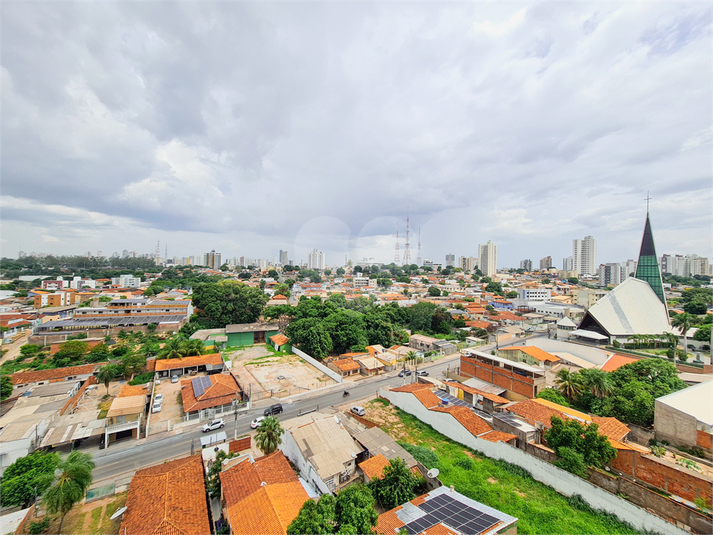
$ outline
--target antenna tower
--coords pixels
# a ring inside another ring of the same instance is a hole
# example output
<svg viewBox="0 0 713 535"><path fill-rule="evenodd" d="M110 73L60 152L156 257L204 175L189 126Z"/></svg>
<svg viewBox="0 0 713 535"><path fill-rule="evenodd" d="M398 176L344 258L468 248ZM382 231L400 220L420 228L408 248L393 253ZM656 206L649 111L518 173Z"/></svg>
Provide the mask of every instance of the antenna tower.
<svg viewBox="0 0 713 535"><path fill-rule="evenodd" d="M409 218L408 207L407 210L407 219L406 234L405 249L403 257L403 262L405 266L411 264L410 248L409 241L409 234L410 230L409 225Z"/></svg>
<svg viewBox="0 0 713 535"><path fill-rule="evenodd" d="M164 260L167 260L168 259L167 250L167 242L165 245L165 253Z"/></svg>
<svg viewBox="0 0 713 535"><path fill-rule="evenodd" d="M421 238L420 225L419 223L418 232L418 249L417 264L419 268L422 264L421 245Z"/></svg>
<svg viewBox="0 0 713 535"><path fill-rule="evenodd" d="M399 246L399 238L398 221L397 223L397 229L396 240L395 249L394 264L396 265L400 265Z"/></svg>

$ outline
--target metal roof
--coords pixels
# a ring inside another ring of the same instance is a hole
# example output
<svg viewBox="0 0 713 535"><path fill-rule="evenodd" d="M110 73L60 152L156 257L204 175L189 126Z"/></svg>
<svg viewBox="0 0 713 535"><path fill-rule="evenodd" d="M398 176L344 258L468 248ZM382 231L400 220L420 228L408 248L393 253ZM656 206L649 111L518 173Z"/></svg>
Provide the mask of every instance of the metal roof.
<svg viewBox="0 0 713 535"><path fill-rule="evenodd" d="M388 460L399 458L403 459L407 466L410 468L418 464L411 454L395 442L391 437L378 427L373 427L355 435L354 439L367 449L372 457L381 454Z"/></svg>
<svg viewBox="0 0 713 535"><path fill-rule="evenodd" d="M257 322L259 323L235 324L227 325L225 329L226 334L267 331L279 330L279 323Z"/></svg>
<svg viewBox="0 0 713 535"><path fill-rule="evenodd" d="M111 326L121 326L142 325L166 323L178 323L185 319L186 315L164 315L142 316L120 316L119 315L99 318L76 318L63 320L51 321L38 326L38 332L52 331L59 328L78 327L89 327L93 326L101 328Z"/></svg>
<svg viewBox="0 0 713 535"><path fill-rule="evenodd" d="M707 381L655 399L656 404L663 404L693 417L699 421L709 426L713 426L713 380Z"/></svg>

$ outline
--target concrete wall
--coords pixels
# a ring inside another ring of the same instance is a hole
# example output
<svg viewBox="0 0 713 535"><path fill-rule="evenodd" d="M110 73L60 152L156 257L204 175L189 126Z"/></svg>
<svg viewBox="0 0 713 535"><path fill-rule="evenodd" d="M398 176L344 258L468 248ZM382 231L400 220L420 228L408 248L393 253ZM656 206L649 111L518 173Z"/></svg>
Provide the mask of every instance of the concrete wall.
<svg viewBox="0 0 713 535"><path fill-rule="evenodd" d="M451 439L480 452L489 457L506 461L520 466L531 473L533 478L550 486L562 494L569 496L579 493L593 508L605 510L630 523L639 529L646 529L664 534L684 535L688 532L681 529L633 504L626 501L574 475L526 453L521 450L499 443L492 443L475 437L459 424L453 425L454 418L441 418L444 414L426 409L412 394L381 389L380 396L385 398L398 407L409 413Z"/></svg>
<svg viewBox="0 0 713 535"><path fill-rule="evenodd" d="M343 379L341 374L337 373L307 354L297 348L293 347L292 352L300 357L326 375L333 379L338 383L342 383Z"/></svg>
<svg viewBox="0 0 713 535"><path fill-rule="evenodd" d="M674 445L696 446L697 442L697 422L696 418L692 416L660 402L656 399L655 406L655 411L654 426L656 438L658 441L665 440Z"/></svg>
<svg viewBox="0 0 713 535"><path fill-rule="evenodd" d="M247 333L233 333L227 334L227 340L226 347L251 346L254 344L254 335L251 331Z"/></svg>

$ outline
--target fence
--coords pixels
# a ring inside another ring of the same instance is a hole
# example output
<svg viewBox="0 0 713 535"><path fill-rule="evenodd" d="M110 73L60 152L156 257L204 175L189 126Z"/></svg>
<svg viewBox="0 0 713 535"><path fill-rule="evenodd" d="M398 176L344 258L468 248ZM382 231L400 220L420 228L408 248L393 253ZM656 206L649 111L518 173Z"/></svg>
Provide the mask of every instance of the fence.
<svg viewBox="0 0 713 535"><path fill-rule="evenodd" d="M336 381L338 383L342 383L343 379L341 375L335 372L316 360L312 357L297 348L293 347L292 352L299 356L307 362L329 377Z"/></svg>
<svg viewBox="0 0 713 535"><path fill-rule="evenodd" d="M673 534L684 535L688 532L645 510L621 498L574 475L513 447L498 443L492 443L476 437L452 418L439 412L429 410L410 393L395 392L382 388L379 396L387 399L393 404L429 425L452 440L465 445L491 458L502 460L524 468L537 480L553 488L565 496L580 495L588 502L591 507L609 512L639 529L659 532L663 534Z"/></svg>

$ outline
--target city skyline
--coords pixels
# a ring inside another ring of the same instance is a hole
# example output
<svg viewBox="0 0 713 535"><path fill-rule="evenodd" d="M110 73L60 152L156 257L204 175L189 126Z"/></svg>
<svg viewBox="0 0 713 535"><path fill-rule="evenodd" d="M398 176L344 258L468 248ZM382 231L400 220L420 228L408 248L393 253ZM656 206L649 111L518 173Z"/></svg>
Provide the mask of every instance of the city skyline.
<svg viewBox="0 0 713 535"><path fill-rule="evenodd" d="M443 263L446 254L478 257L478 243L498 244L498 266L518 267L521 259L552 256L555 268L571 253L572 240L591 234L598 241L597 264L636 258L648 190L659 251L711 257L711 93L710 5L698 4L585 4L558 5L418 4L355 4L269 5L238 3L165 4L16 2L4 5L1 26L3 53L2 131L2 256L16 256L19 250L76 255L91 250L152 252L158 239L172 256L189 256L213 247L227 258L243 256L273 258L282 249L297 263L316 247L331 259L393 261L395 227L404 233L410 218L410 256L417 258L416 233L420 228L421 258Z"/></svg>

